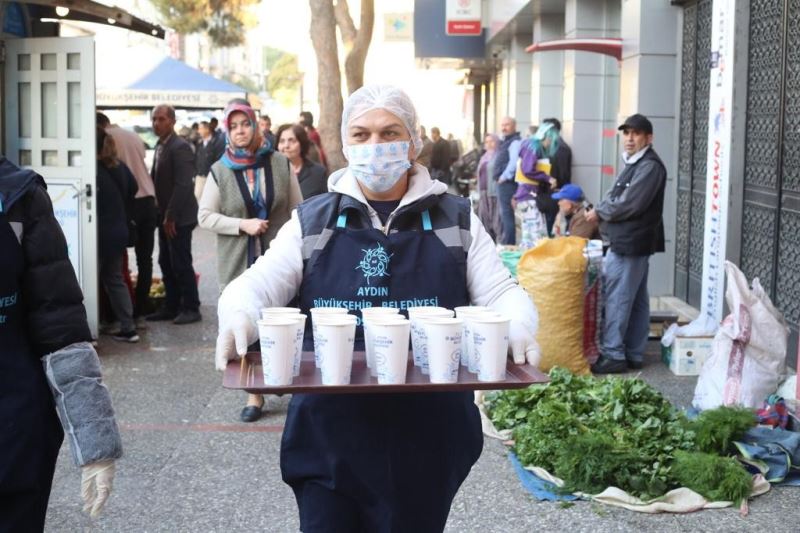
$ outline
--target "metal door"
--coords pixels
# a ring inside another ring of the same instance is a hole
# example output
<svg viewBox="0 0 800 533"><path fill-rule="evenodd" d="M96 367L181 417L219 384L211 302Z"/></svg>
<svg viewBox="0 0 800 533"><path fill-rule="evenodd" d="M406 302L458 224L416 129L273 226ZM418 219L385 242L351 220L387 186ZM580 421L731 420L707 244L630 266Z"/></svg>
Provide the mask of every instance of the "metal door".
<svg viewBox="0 0 800 533"><path fill-rule="evenodd" d="M708 73L711 44L711 26L712 0L701 0L684 8L682 55L679 157L676 240L675 294L695 307L700 307L704 235L706 178L706 157L708 134L709 77Z"/></svg>
<svg viewBox="0 0 800 533"><path fill-rule="evenodd" d="M5 145L7 158L18 165L31 168L45 178L56 216L66 236L70 258L82 289L92 335L97 336L97 232L94 199L96 163L95 151L95 89L94 42L92 37L73 38L46 38L10 39L6 41L5 84Z"/></svg>

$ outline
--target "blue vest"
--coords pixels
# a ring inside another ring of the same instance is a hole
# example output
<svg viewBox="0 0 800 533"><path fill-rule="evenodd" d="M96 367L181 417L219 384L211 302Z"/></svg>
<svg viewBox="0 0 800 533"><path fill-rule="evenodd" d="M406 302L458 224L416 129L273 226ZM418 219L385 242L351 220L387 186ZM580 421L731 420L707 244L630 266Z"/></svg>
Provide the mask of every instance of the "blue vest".
<svg viewBox="0 0 800 533"><path fill-rule="evenodd" d="M311 307L346 307L359 318L356 338L358 350L364 346L360 317L362 308L378 306L395 307L404 312L408 307L428 305L451 308L469 304L466 279L467 253L472 240L470 232L470 203L465 199L447 194L429 196L398 210L390 222L389 234L373 228L366 206L352 197L335 193L329 193L309 199L297 208L302 230L304 270L298 298L299 306L306 315Z"/></svg>
<svg viewBox="0 0 800 533"><path fill-rule="evenodd" d="M444 527L452 500L482 450L481 422L471 392L400 394L297 394L290 403L281 449L281 467L283 479L301 496L307 483L314 483L352 502L365 531L441 531ZM311 198L297 208L302 229L304 269L298 299L303 312L314 306L344 306L359 317L363 307L390 306L401 309L419 305L436 305L451 308L469 303L466 279L467 252L471 243L469 201L447 194L429 196L398 210L389 222L389 234L373 228L366 206L347 195L329 193ZM303 505L314 505L319 513L324 501L310 503L297 497L301 507L301 528L312 526L302 523L306 514ZM340 522L347 525L352 517L341 516ZM334 524L328 524L329 530L337 530Z"/></svg>

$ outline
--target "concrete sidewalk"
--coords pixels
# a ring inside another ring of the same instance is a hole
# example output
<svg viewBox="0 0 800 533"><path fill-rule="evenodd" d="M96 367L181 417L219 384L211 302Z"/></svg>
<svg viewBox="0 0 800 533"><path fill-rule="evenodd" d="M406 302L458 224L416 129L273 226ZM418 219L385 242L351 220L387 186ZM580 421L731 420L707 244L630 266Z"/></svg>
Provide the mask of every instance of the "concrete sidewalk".
<svg viewBox="0 0 800 533"><path fill-rule="evenodd" d="M191 325L151 324L138 345L119 344L107 337L100 337L100 353L106 382L111 392L122 432L125 455L118 463L114 490L103 515L94 522L80 512L80 471L73 466L66 445L62 450L52 492L46 530L56 532L97 531L126 532L248 532L252 531L291 532L299 530L292 490L282 483L279 468L279 447L288 398L269 398L269 415L253 425L237 421L245 396L221 389L221 374L213 370L213 351L216 334L216 309L215 240L212 234L199 230L194 234L195 266L200 273L203 322ZM524 491L507 458L505 446L487 438L483 454L455 500L446 532L609 531L717 531L792 532L800 530L800 489L777 488L750 502L750 516L741 518L737 509L706 511L685 515L646 515L586 502L562 509L559 504L538 502ZM689 405L696 379L675 377L661 364L654 350L641 374L677 405Z"/></svg>

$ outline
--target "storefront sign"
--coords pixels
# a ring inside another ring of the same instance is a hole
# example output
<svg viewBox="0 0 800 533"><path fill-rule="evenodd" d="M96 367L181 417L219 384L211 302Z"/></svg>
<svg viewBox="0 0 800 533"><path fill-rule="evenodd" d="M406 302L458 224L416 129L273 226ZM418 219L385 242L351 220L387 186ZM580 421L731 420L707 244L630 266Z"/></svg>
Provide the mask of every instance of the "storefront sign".
<svg viewBox="0 0 800 533"><path fill-rule="evenodd" d="M129 89L111 90L97 89L96 94L96 107L137 107L150 108L162 104L168 104L178 108L185 108L208 109L224 108L232 98L246 98L246 93L202 91L169 91L138 89Z"/></svg>
<svg viewBox="0 0 800 533"><path fill-rule="evenodd" d="M459 35L472 36L481 35L482 30L481 17L481 0L446 0L446 35Z"/></svg>
<svg viewBox="0 0 800 533"><path fill-rule="evenodd" d="M730 184L731 136L731 122L733 94L735 0L714 0L712 11L712 37L710 75L706 202L702 288L701 313L717 322L722 320L724 301L724 265L726 257L727 221Z"/></svg>

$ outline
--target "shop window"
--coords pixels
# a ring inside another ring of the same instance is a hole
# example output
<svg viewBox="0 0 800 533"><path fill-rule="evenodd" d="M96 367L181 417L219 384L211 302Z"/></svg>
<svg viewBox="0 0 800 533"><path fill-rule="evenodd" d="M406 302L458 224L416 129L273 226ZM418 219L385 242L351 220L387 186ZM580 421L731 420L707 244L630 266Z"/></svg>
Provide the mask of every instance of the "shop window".
<svg viewBox="0 0 800 533"><path fill-rule="evenodd" d="M18 84L18 97L19 107L18 126L20 138L31 138L31 123L32 119L31 100L31 84L28 82L22 82Z"/></svg>
<svg viewBox="0 0 800 533"><path fill-rule="evenodd" d="M41 70L46 71L51 71L57 69L57 55L54 53L50 53L46 54L41 54Z"/></svg>
<svg viewBox="0 0 800 533"><path fill-rule="evenodd" d="M43 166L59 166L58 159L58 152L55 150L42 150L42 160Z"/></svg>
<svg viewBox="0 0 800 533"><path fill-rule="evenodd" d="M41 84L41 132L43 138L57 138L58 122L57 87L55 82L46 82Z"/></svg>
<svg viewBox="0 0 800 533"><path fill-rule="evenodd" d="M67 85L67 95L68 101L67 105L68 115L67 119L68 123L68 138L80 138L81 128L81 86L79 82L69 82Z"/></svg>

